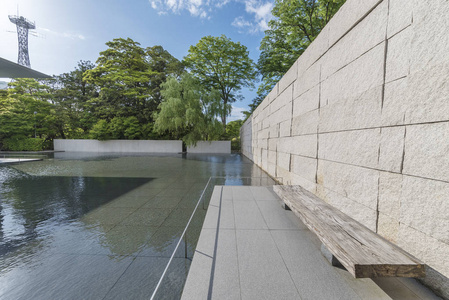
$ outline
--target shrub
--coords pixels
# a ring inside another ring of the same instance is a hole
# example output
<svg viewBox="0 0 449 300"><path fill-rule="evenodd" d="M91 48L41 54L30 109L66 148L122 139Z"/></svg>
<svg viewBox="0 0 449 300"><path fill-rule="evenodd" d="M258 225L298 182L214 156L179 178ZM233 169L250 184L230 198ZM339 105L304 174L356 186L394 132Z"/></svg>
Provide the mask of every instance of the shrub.
<svg viewBox="0 0 449 300"><path fill-rule="evenodd" d="M3 147L5 150L14 151L42 151L44 148L44 139L38 138L28 138L20 136L13 136L13 137L3 140Z"/></svg>

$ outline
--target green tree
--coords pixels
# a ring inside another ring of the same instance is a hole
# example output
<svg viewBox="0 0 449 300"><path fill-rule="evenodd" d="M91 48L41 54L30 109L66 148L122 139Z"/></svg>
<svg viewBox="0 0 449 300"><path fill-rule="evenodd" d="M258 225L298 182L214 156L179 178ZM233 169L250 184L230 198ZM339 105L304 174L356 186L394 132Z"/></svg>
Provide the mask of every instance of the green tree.
<svg viewBox="0 0 449 300"><path fill-rule="evenodd" d="M101 53L97 61L97 65L94 69L86 71L84 79L89 83L95 84L100 89L98 97L89 100L92 111L97 118L110 121L116 116L121 117L126 117L135 116L143 124L151 121L152 109L154 100L151 96L150 89L150 81L157 72L151 70L145 51L138 43L129 38L125 39L119 38L106 43L109 48Z"/></svg>
<svg viewBox="0 0 449 300"><path fill-rule="evenodd" d="M269 29L265 31L265 35L261 42L260 48L261 52L257 66L259 72L262 77L262 82L258 89L258 95L253 101L253 107L250 108L254 110L297 59L313 41L332 17L344 3L346 0L276 0L272 12L274 18L268 23Z"/></svg>
<svg viewBox="0 0 449 300"><path fill-rule="evenodd" d="M160 92L161 88L161 84L165 82L169 76L172 76L178 78L185 72L185 68L183 64L179 60L174 57L166 50L161 46L157 45L155 46L146 48L146 53L149 63L149 68L156 72L151 79L150 85L151 95L153 99L152 103L153 105L152 110L156 111L159 105L162 101L162 97Z"/></svg>
<svg viewBox="0 0 449 300"><path fill-rule="evenodd" d="M160 134L164 134L167 130L176 138L181 138L188 145L194 145L197 141L204 140L209 141L218 139L222 133L222 126L217 118L221 113L220 93L216 90L208 91L190 74L184 73L179 81L173 77L169 78L162 86L161 93L164 99L160 106L160 112L155 115L155 131Z"/></svg>
<svg viewBox="0 0 449 300"><path fill-rule="evenodd" d="M79 61L77 67L73 71L56 76L52 83L52 101L54 102L58 123L61 138L82 138L92 127L97 121L95 117L91 112L88 101L92 98L98 97L98 91L96 86L83 79L86 71L93 69L95 65L89 61Z"/></svg>
<svg viewBox="0 0 449 300"><path fill-rule="evenodd" d="M249 53L244 45L232 41L224 35L217 37L208 36L201 38L197 44L189 48L188 55L184 58L184 62L191 71L194 76L198 78L199 82L203 86L209 91L215 90L219 91L221 99L221 119L224 131L226 124L226 117L230 114L231 108L231 104L242 97L237 93L244 87L253 87L256 74L254 62L248 57Z"/></svg>
<svg viewBox="0 0 449 300"><path fill-rule="evenodd" d="M30 138L36 136L44 139L51 140L58 136L55 114L54 105L49 102L50 96L49 87L33 79L18 79L9 83L9 87L6 98L5 95L0 99L0 138L4 139L16 136L23 138Z"/></svg>

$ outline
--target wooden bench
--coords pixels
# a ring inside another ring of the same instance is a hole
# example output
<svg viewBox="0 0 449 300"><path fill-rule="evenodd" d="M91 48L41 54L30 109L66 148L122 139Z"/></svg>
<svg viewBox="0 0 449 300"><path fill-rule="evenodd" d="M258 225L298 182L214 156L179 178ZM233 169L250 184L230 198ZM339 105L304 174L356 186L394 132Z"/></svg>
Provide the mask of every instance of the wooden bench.
<svg viewBox="0 0 449 300"><path fill-rule="evenodd" d="M315 195L299 186L287 186L279 185L274 186L274 190L284 202L303 222L308 228L318 236L321 241L346 269L356 278L389 277L425 277L425 265L420 261L397 246L388 241L337 209L329 205Z"/></svg>

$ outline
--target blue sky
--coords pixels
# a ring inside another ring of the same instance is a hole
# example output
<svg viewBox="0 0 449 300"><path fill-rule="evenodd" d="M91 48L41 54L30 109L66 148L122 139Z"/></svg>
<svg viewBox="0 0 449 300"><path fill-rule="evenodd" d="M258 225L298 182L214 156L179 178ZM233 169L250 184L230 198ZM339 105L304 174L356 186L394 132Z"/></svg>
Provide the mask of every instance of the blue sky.
<svg viewBox="0 0 449 300"><path fill-rule="evenodd" d="M144 47L161 45L180 61L187 53L190 46L196 44L201 37L208 35L217 36L224 34L236 42L240 42L248 48L251 58L256 62L259 55L258 48L268 21L271 17L272 0L125 0L89 0L67 1L45 0L0 0L0 57L17 62L17 36L14 32L16 27L8 19L8 14L16 14L19 8L19 14L36 23L38 37L30 36L29 41L31 68L52 75L72 71L79 60L90 60L95 62L100 52L106 49L105 42L120 37L129 37L138 42ZM243 90L244 100L235 103L230 120L241 117L241 110L248 110L248 105L256 95L256 91Z"/></svg>

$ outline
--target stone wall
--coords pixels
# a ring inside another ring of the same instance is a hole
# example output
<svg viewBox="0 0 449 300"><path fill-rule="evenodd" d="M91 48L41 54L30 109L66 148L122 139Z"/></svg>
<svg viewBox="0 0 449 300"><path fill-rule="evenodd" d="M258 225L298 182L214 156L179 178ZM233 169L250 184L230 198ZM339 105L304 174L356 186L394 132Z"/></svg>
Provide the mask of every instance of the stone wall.
<svg viewBox="0 0 449 300"><path fill-rule="evenodd" d="M103 141L83 139L76 139L72 140L64 139L54 139L54 151L81 152L105 152L128 153L132 152L137 153L177 153L182 152L182 141L164 140L113 140Z"/></svg>
<svg viewBox="0 0 449 300"><path fill-rule="evenodd" d="M449 14L449 0L348 0L315 40L285 75L245 123L241 131L242 152L271 175L282 179L283 184L301 185L328 202L419 258L430 266L428 280L442 294L449 298L447 279L449 275Z"/></svg>
<svg viewBox="0 0 449 300"><path fill-rule="evenodd" d="M197 142L196 146L187 146L187 152L189 153L193 153L224 154L230 154L231 152L231 141L200 141L198 142Z"/></svg>

